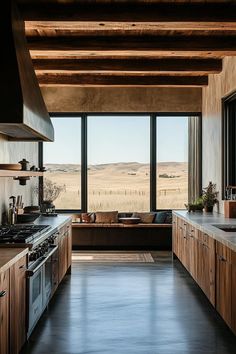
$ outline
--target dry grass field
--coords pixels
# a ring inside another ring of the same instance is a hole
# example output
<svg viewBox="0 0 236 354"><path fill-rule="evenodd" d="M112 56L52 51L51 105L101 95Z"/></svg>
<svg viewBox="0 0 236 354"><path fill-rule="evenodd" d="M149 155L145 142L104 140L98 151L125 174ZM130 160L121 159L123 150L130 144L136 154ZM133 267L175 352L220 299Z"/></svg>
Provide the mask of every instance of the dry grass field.
<svg viewBox="0 0 236 354"><path fill-rule="evenodd" d="M92 211L105 210L132 211L148 211L150 207L149 196L149 183L150 175L149 164L131 163L118 163L89 166L88 175L88 210ZM184 208L184 204L187 200L187 196L188 168L187 163L172 162L160 163L157 166L157 209L180 208ZM81 197L80 182L80 165L61 165L51 164L46 166L47 170L46 177L56 184L61 186L65 185L65 191L59 196L55 202L56 208L61 209L78 209L81 207L80 202Z"/></svg>

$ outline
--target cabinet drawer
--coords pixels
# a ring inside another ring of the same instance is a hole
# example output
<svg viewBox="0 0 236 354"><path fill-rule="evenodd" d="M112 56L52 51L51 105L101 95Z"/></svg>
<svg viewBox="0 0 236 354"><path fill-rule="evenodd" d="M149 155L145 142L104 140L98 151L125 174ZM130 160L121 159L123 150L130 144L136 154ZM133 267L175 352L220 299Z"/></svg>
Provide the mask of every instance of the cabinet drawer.
<svg viewBox="0 0 236 354"><path fill-rule="evenodd" d="M216 252L218 256L222 258L222 259L227 261L231 263L231 253L232 253L230 249L228 247L217 241L216 242Z"/></svg>
<svg viewBox="0 0 236 354"><path fill-rule="evenodd" d="M191 238L192 237L196 238L197 232L197 231L192 225L188 224L187 227L188 234Z"/></svg>

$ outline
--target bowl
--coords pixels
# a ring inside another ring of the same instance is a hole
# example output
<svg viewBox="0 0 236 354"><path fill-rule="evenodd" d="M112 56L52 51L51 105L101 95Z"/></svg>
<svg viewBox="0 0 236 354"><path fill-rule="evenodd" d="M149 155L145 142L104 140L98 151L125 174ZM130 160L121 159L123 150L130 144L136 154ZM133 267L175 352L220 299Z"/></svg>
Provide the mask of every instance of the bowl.
<svg viewBox="0 0 236 354"><path fill-rule="evenodd" d="M36 213L40 213L40 207L38 206L28 206L24 207L24 213L27 214Z"/></svg>
<svg viewBox="0 0 236 354"><path fill-rule="evenodd" d="M141 219L137 217L125 217L123 218L119 218L119 222L120 221L124 224L137 224L139 223Z"/></svg>
<svg viewBox="0 0 236 354"><path fill-rule="evenodd" d="M40 215L41 214L35 213L25 213L23 214L17 215L17 223L33 223Z"/></svg>

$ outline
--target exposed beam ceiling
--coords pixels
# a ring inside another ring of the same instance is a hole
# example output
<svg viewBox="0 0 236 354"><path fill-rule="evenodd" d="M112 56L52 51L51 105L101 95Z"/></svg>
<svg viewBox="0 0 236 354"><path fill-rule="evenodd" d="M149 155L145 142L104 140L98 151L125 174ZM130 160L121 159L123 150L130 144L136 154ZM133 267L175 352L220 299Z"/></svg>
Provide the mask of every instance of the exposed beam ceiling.
<svg viewBox="0 0 236 354"><path fill-rule="evenodd" d="M205 75L211 73L219 73L222 69L222 61L218 59L194 59L190 60L182 59L149 59L151 58L141 59L106 59L102 58L97 60L93 59L82 59L33 59L33 63L36 70L54 70L58 72L65 70L70 71L109 71L129 72L152 73L182 73L185 75L191 75L192 72L200 75Z"/></svg>
<svg viewBox="0 0 236 354"><path fill-rule="evenodd" d="M31 55L41 85L54 85L102 86L106 85L119 86L207 86L207 75L220 72L222 68L222 57L236 55L236 3L229 0L221 0L215 1L209 0L180 0L176 1L154 0L59 0L19 0L22 14L25 21L26 34Z"/></svg>
<svg viewBox="0 0 236 354"><path fill-rule="evenodd" d="M89 86L109 86L118 87L116 86L135 87L148 86L152 87L161 86L165 87L172 86L190 86L194 87L201 86L206 86L208 83L208 76L183 76L178 75L172 76L166 75L144 75L130 74L122 75L112 72L110 74L102 73L86 73L76 72L72 73L67 71L58 73L52 72L42 71L36 71L40 86L41 85L64 85Z"/></svg>
<svg viewBox="0 0 236 354"><path fill-rule="evenodd" d="M96 56L95 51L122 53L125 52L127 56L133 52L153 52L156 56L170 57L174 55L182 57L187 56L201 56L205 57L212 56L219 57L227 55L236 55L236 36L226 37L204 37L195 37L171 36L167 37L145 36L136 36L128 37L124 36L114 37L86 36L88 37L54 37L50 38L46 37L31 37L28 39L28 43L30 50L45 51L61 51L94 52L93 56Z"/></svg>
<svg viewBox="0 0 236 354"><path fill-rule="evenodd" d="M223 23L217 22L108 22L94 21L90 22L76 21L41 21L43 22L35 21L25 21L26 34L28 38L36 36L48 37L85 36L120 36L124 35L128 36L145 35L168 36L176 34L178 35L205 36L209 36L209 34L219 36L228 36L236 34L236 22L227 22Z"/></svg>

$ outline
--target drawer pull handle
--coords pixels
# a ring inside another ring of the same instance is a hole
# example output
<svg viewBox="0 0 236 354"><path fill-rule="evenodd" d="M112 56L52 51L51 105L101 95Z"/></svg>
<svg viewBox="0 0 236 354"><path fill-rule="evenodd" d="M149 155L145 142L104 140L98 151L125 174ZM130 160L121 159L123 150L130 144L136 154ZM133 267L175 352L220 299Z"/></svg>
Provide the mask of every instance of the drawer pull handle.
<svg viewBox="0 0 236 354"><path fill-rule="evenodd" d="M220 261L226 262L226 259L223 257L221 256L219 257Z"/></svg>
<svg viewBox="0 0 236 354"><path fill-rule="evenodd" d="M7 292L5 291L1 291L0 294L0 298L5 296Z"/></svg>
<svg viewBox="0 0 236 354"><path fill-rule="evenodd" d="M26 265L22 265L18 268L21 269L26 269Z"/></svg>

